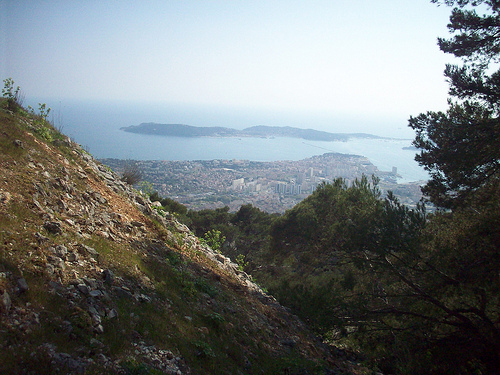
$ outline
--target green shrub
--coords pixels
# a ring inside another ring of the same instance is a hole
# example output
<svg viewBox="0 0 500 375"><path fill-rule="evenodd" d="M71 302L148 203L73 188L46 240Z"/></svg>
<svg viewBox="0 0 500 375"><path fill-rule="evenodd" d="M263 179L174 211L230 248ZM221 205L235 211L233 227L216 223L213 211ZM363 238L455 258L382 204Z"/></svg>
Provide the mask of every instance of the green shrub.
<svg viewBox="0 0 500 375"><path fill-rule="evenodd" d="M247 267L249 264L249 262L246 262L245 259L245 255L241 254L239 254L236 258L236 263L238 264L238 268L240 271L244 271L245 267Z"/></svg>
<svg viewBox="0 0 500 375"><path fill-rule="evenodd" d="M220 253L220 250L225 240L225 236L222 236L221 231L217 230L211 230L207 232L206 231L204 238L200 240L209 246L215 251Z"/></svg>
<svg viewBox="0 0 500 375"><path fill-rule="evenodd" d="M2 90L2 95L7 101L7 109L11 111L16 111L22 107L23 97L20 90L19 86L15 87L14 82L12 78L8 78L3 80L4 84L4 88Z"/></svg>
<svg viewBox="0 0 500 375"><path fill-rule="evenodd" d="M213 350L208 343L201 341L196 341L194 344L198 351L198 356L205 358L209 357L210 358L214 358L215 354Z"/></svg>

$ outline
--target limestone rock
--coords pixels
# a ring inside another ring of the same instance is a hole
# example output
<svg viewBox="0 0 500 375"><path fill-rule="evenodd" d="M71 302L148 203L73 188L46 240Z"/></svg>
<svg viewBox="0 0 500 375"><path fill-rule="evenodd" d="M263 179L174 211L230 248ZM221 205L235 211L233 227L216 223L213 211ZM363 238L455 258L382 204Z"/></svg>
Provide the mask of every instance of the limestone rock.
<svg viewBox="0 0 500 375"><path fill-rule="evenodd" d="M93 248L89 246L83 244L79 244L78 251L83 255L89 255L94 258L98 258L99 257L99 253Z"/></svg>
<svg viewBox="0 0 500 375"><path fill-rule="evenodd" d="M48 221L50 222L46 222L43 226L48 232L55 235L59 235L62 234L62 228L61 223L54 221Z"/></svg>
<svg viewBox="0 0 500 375"><path fill-rule="evenodd" d="M59 245L55 247L54 252L57 256L63 259L65 259L68 253L68 249L63 245Z"/></svg>
<svg viewBox="0 0 500 375"><path fill-rule="evenodd" d="M29 287L25 279L23 278L21 278L17 280L17 286L19 293L25 293L27 290L28 292Z"/></svg>
<svg viewBox="0 0 500 375"><path fill-rule="evenodd" d="M8 313L11 307L12 301L11 303L11 299L7 291L4 291L0 296L0 313L4 314Z"/></svg>
<svg viewBox="0 0 500 375"><path fill-rule="evenodd" d="M103 277L105 283L110 285L113 284L115 277L113 272L109 269L105 269L102 273L102 277Z"/></svg>
<svg viewBox="0 0 500 375"><path fill-rule="evenodd" d="M37 231L34 235L37 240L40 244L45 242L49 241L49 238L44 236L38 232Z"/></svg>
<svg viewBox="0 0 500 375"><path fill-rule="evenodd" d="M6 204L10 201L11 197L11 194L8 192L4 191L0 191L0 203L2 204Z"/></svg>

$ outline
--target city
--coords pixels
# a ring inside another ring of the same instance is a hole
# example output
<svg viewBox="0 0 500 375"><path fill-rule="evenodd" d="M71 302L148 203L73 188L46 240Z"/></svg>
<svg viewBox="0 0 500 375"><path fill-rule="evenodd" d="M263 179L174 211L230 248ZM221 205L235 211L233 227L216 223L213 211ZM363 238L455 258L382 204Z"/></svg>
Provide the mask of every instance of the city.
<svg viewBox="0 0 500 375"><path fill-rule="evenodd" d="M249 204L271 213L282 213L291 208L312 193L319 184L330 182L340 177L350 182L363 176L376 176L379 180L378 186L383 195L390 189L402 203L414 207L421 198L420 186L424 181L402 184L397 183L397 168L390 171L380 171L364 156L333 153L327 153L298 161L259 162L244 160L211 160L181 161L104 159L100 160L121 175L128 164L138 166L143 180L142 188L148 184L163 197L168 197L177 201L194 210L213 209L228 206L231 212L237 211L241 205Z"/></svg>

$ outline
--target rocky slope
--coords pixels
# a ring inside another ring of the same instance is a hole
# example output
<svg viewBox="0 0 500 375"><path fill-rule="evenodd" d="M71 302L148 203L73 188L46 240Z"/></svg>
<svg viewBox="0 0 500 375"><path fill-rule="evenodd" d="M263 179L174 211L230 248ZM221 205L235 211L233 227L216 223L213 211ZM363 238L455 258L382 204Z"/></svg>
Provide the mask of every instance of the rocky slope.
<svg viewBox="0 0 500 375"><path fill-rule="evenodd" d="M62 373L179 374L266 374L360 373L364 372L339 351L334 354L308 331L304 324L263 291L229 259L205 246L182 224L125 184L111 171L43 120L20 109L15 114L6 110L4 103L0 104L0 372L20 374Z"/></svg>

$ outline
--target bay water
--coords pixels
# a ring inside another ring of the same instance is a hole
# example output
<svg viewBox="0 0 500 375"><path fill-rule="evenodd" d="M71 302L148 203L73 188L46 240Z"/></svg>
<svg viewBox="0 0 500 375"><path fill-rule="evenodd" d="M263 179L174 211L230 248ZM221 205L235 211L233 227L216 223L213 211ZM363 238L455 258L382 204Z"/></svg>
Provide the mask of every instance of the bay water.
<svg viewBox="0 0 500 375"><path fill-rule="evenodd" d="M292 126L304 128L315 128L313 119L308 123L294 123L292 119L285 117L269 116L267 122L265 114L254 115L211 110L183 106L147 105L113 102L65 101L54 104L48 101L52 107L52 120L55 126L85 148L96 158L109 158L147 160L199 160L230 159L260 161L298 160L330 152L360 155L367 157L380 171L391 171L393 167L397 168L400 176L399 183L428 180L428 173L414 161L416 150L403 149L411 145L411 139L381 139L353 138L345 142L339 141L332 142L314 141L283 137L268 138L226 137L207 137L199 138L169 137L129 133L119 128L146 122L169 123L180 123L197 126L226 126L240 129L251 125ZM354 131L348 128L329 131L350 133ZM386 134L388 138L395 134Z"/></svg>

